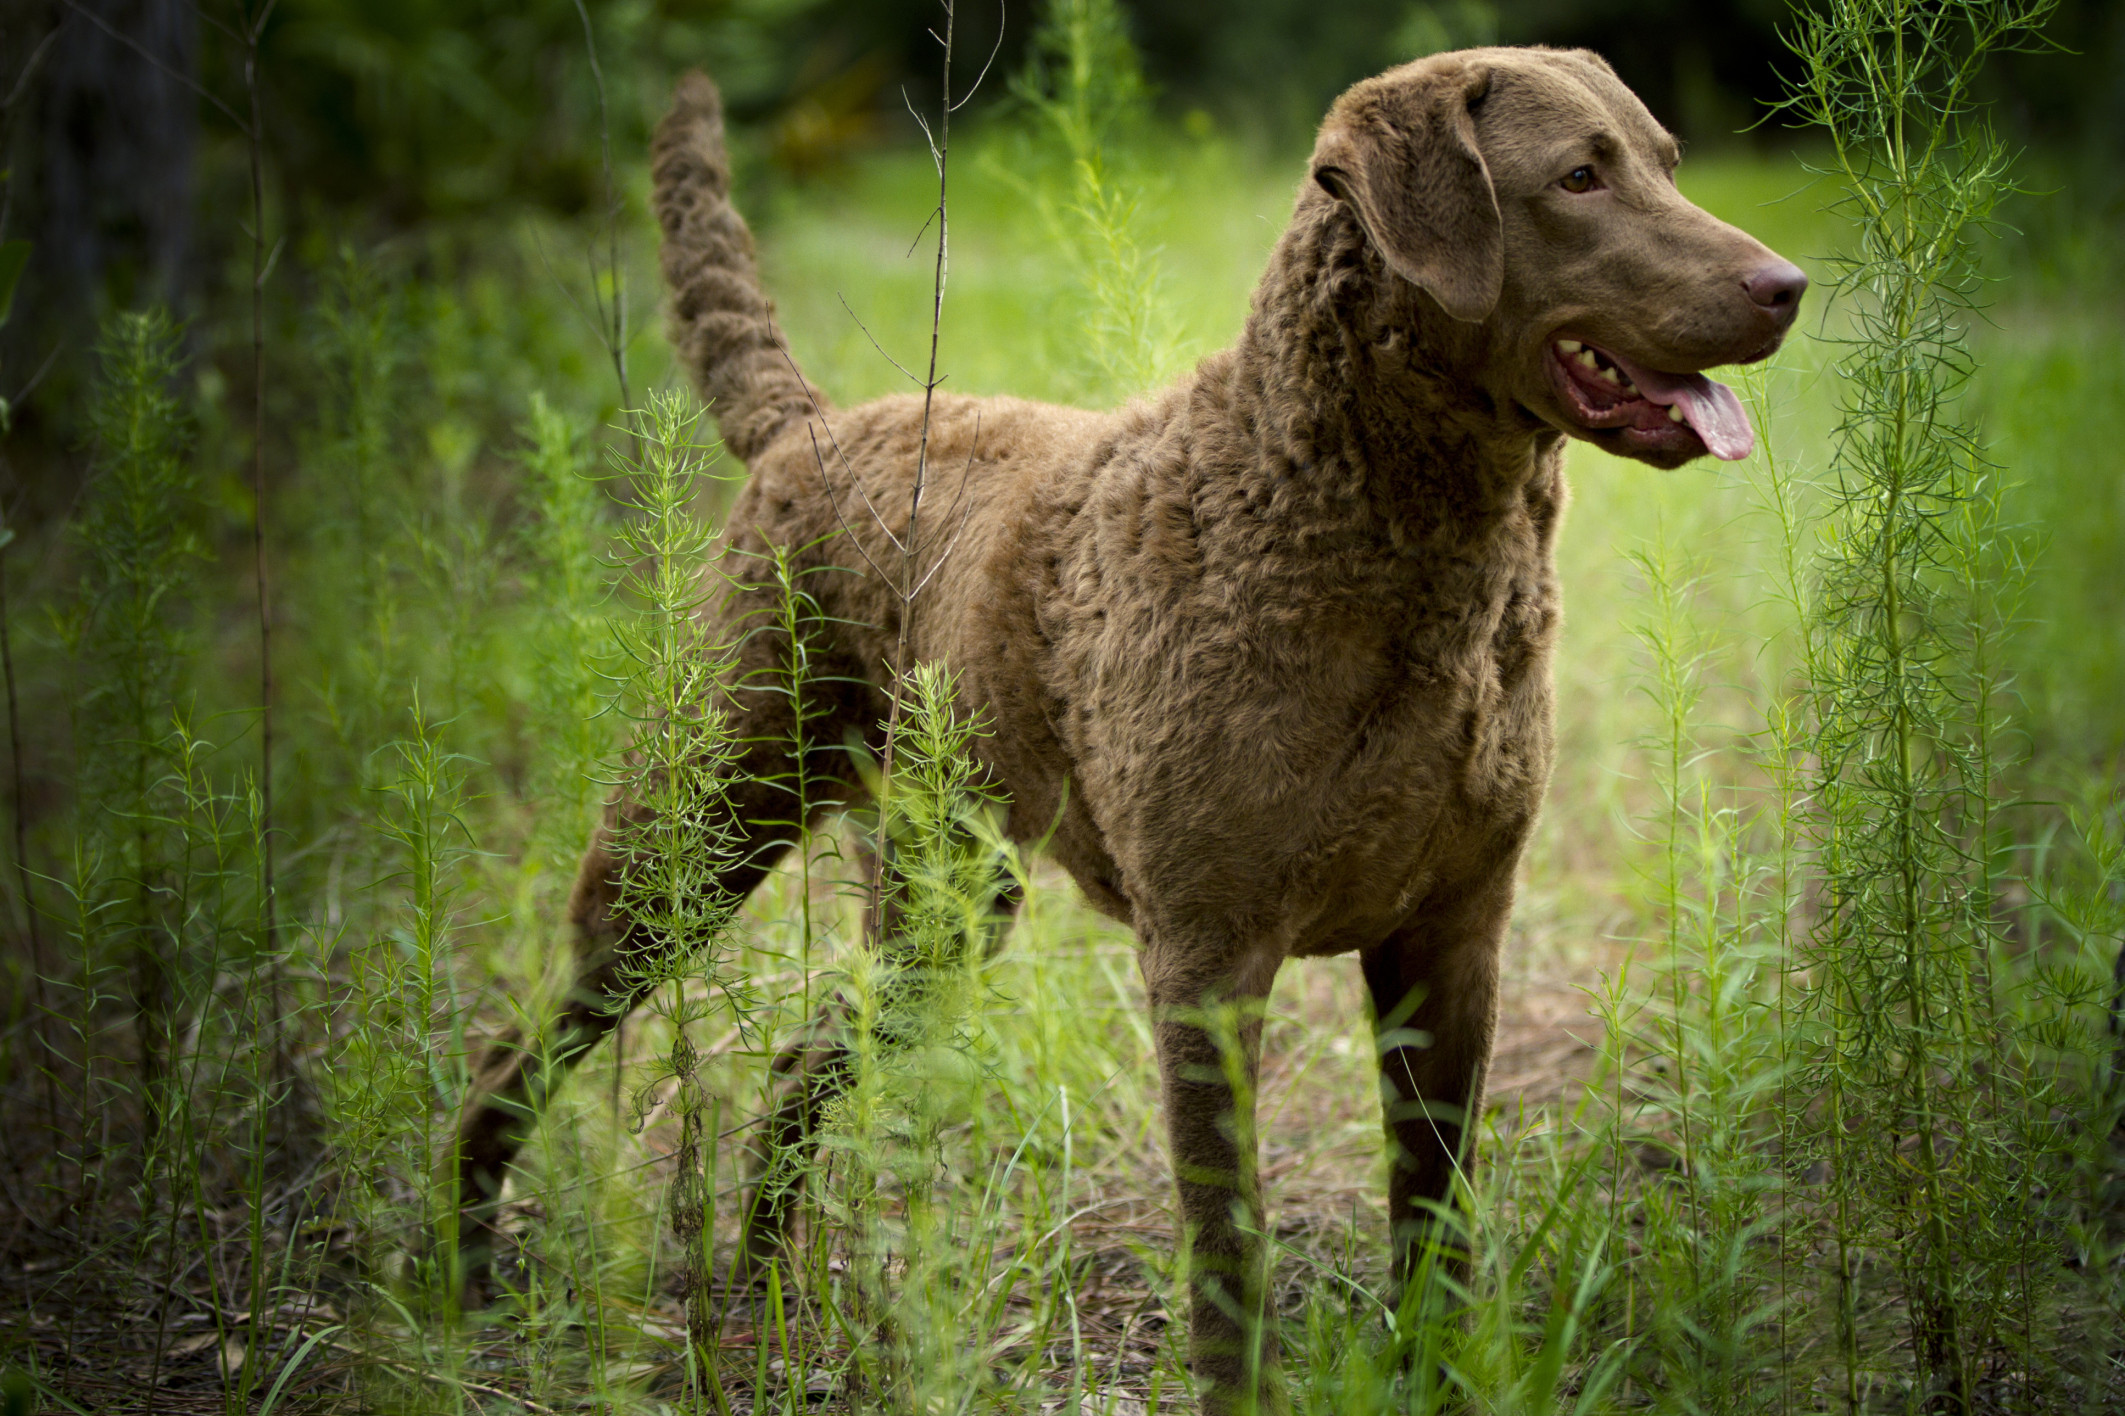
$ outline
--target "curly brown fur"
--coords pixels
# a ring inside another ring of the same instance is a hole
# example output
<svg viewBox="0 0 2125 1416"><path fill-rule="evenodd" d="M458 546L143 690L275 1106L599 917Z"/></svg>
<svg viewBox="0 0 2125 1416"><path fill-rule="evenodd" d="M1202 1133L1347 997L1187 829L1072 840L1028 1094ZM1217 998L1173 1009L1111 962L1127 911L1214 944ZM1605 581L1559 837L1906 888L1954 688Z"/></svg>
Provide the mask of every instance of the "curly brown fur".
<svg viewBox="0 0 2125 1416"><path fill-rule="evenodd" d="M924 564L956 535L911 629L916 653L957 671L965 708L993 727L980 746L1019 839L1043 839L1094 904L1138 932L1192 1276L1191 1359L1212 1412L1280 1398L1272 1327L1250 1360L1242 1313L1268 1314L1242 1212L1259 1215L1231 1092L1199 1010L1209 1004L1259 1008L1286 958L1356 951L1379 1022L1396 1272L1408 1274L1430 1205L1447 1199L1481 1100L1515 868L1549 776L1553 740L1550 659L1561 613L1552 551L1564 505L1563 439L1570 434L1664 467L1704 453L1696 422L1602 370L1633 364L1672 401L1702 367L1767 355L1790 325L1804 279L1759 244L1683 201L1672 184L1676 145L1593 54L1496 48L1433 57L1360 84L1336 103L1240 340L1160 396L1103 414L1001 398L938 397L929 430L934 506L964 487L963 516L925 518ZM901 600L832 535L844 526L878 566L897 563L865 507L905 509L923 420L919 397L891 398L830 415L778 346L744 226L730 207L715 91L692 76L656 137L656 179L675 338L751 477L729 522L735 548L803 547L816 575L837 671L862 680L820 740L875 735ZM537 1090L498 1054L499 1093L467 1120L467 1204L491 1194L514 1150L508 1135ZM575 903L587 999L610 987L610 959L642 947L609 912L615 854L595 846ZM777 1113L776 1137L794 1146L839 1069L815 1037L781 1071L813 1085ZM732 691L743 739L773 742L780 699ZM751 1244L770 1248L787 1211L782 1194L764 1196ZM765 591L739 591L719 614L748 617ZM755 857L727 883L748 889L766 863ZM1245 1067L1257 1067L1258 1027L1244 1027ZM1600 369L1569 352L1582 341L1602 352ZM569 1045L594 1041L578 1009ZM755 634L748 659L781 652Z"/></svg>
<svg viewBox="0 0 2125 1416"><path fill-rule="evenodd" d="M752 234L729 201L729 173L720 96L704 74L691 73L681 80L671 111L657 129L652 150L655 215L665 236L662 252L663 277L674 296L668 326L683 366L694 371L702 394L718 412L724 444L733 455L748 464L794 421L828 405L787 359L771 326L772 308L760 285Z"/></svg>

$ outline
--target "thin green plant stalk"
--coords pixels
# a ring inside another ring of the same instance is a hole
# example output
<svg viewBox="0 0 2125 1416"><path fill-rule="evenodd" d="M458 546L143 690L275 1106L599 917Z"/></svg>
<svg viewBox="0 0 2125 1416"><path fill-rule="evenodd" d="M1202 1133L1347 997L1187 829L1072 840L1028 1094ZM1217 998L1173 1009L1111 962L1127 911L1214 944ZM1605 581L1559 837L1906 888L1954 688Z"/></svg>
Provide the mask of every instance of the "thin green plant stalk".
<svg viewBox="0 0 2125 1416"><path fill-rule="evenodd" d="M399 1046L409 1049L406 1131L418 1157L438 1155L437 1118L464 1092L463 1048L455 1044L457 1010L450 985L455 916L453 875L471 838L461 810L461 761L444 747L439 726L426 715L417 693L410 711L410 734L395 747L399 765L384 830L402 853L406 891L404 1018ZM410 1177L418 1200L410 1219L414 1235L436 1235L433 1254L415 1289L418 1316L441 1326L446 1343L453 1338L458 1309L458 1206L449 1181L458 1169L453 1155L440 1166L423 1166Z"/></svg>
<svg viewBox="0 0 2125 1416"><path fill-rule="evenodd" d="M162 311L115 316L98 348L103 371L93 418L99 473L74 532L86 562L76 604L61 631L85 678L76 702L82 828L104 840L111 875L87 888L117 919L132 957L136 1046L148 1149L155 1147L168 1072L176 944L165 901L171 879L164 785L171 765L168 719L181 693L191 641L186 618L205 551L197 528L202 510L191 454L192 422L171 388L181 368L179 331Z"/></svg>
<svg viewBox="0 0 2125 1416"><path fill-rule="evenodd" d="M699 1055L687 1032L706 1018L714 999L744 1022L760 1010L731 954L739 901L717 883L743 847L727 794L733 765L743 746L734 736L724 698L735 662L735 646L707 639L704 616L726 573L714 559L714 531L694 515L698 487L708 477L714 451L695 442L701 416L680 394L657 393L638 423L640 457L629 466L622 501L629 514L614 542L623 611L613 622L619 711L635 730L616 782L628 807L613 845L623 861L617 911L658 943L626 963L615 1008L649 996L674 1034L670 1051L637 1086L638 1125L659 1085L673 1085L682 1134L667 1205L687 1264L688 1341L694 1362L711 1368L722 1314L699 1256L705 1237L695 1228L712 1209L715 1133L700 1133L707 1105L696 1076Z"/></svg>
<svg viewBox="0 0 2125 1416"><path fill-rule="evenodd" d="M601 767L611 753L608 666L611 632L605 621L611 590L601 563L605 550L604 498L591 471L582 433L540 393L532 394L522 431L525 447L520 460L533 515L522 534L541 615L536 642L535 713L525 732L539 763L533 789L541 804L535 847L539 862L558 874L571 870L601 802Z"/></svg>
<svg viewBox="0 0 2125 1416"><path fill-rule="evenodd" d="M1784 681L1773 680L1765 694L1762 760L1770 779L1765 809L1772 848L1769 934L1777 959L1773 1012L1776 1052L1775 1141L1786 1184L1779 1215L1779 1411L1784 1416L1791 1410L1793 1370L1791 1252L1797 1238L1791 1188L1795 1181L1796 1133L1790 1079L1794 1061L1790 993L1792 985L1791 941L1802 898L1801 816L1806 789L1808 737L1805 695L1792 691ZM1813 664L1813 624L1804 548L1805 520L1792 472L1783 457L1771 413L1769 378L1753 372L1745 386L1760 434L1760 452L1750 490L1776 531L1772 598L1784 608L1788 634L1799 638L1801 665Z"/></svg>
<svg viewBox="0 0 2125 1416"><path fill-rule="evenodd" d="M1633 1014L1642 1003L1630 980L1636 951L1634 939L1613 976L1604 975L1592 1009L1603 1024L1602 1050L1590 1089L1601 1080L1605 1069L1612 1087L1605 1095L1609 1121L1603 1141L1610 1158L1607 1243L1620 1253L1629 1254L1623 1231L1628 1227L1633 1209L1626 1169L1630 1152L1626 1134L1626 1101ZM1638 1267L1627 1259L1619 1265L1623 1312L1622 1344L1628 1353L1638 1342ZM1627 1366L1622 1375L1621 1400L1631 1401L1633 1376Z"/></svg>
<svg viewBox="0 0 2125 1416"><path fill-rule="evenodd" d="M350 956L347 984L332 1005L341 1020L329 1066L317 1078L318 1098L347 1178L335 1202L356 1234L364 1297L348 1319L367 1328L366 1348L384 1358L361 1372L381 1392L398 1388L410 1375L383 1353L403 1341L415 1381L432 1380L454 1392L459 1368L460 1242L454 1156L443 1152L439 1121L460 1106L467 1084L461 1014L454 987L462 876L476 844L465 813L467 760L452 751L416 689L403 736L379 751L381 782L370 821L388 871L369 891L379 896L377 928ZM278 1091L269 1056L261 1057L260 1085ZM332 946L322 940L316 947L329 960Z"/></svg>
<svg viewBox="0 0 2125 1416"><path fill-rule="evenodd" d="M1688 572L1676 575L1663 522L1656 531L1653 549L1633 557L1646 580L1655 606L1651 621L1638 630L1655 666L1652 692L1662 729L1656 744L1658 775L1663 804L1660 904L1669 982L1668 1050L1677 1071L1674 1083L1683 1150L1682 1161L1686 1181L1694 1188L1698 1161L1693 1149L1690 1059L1682 1032L1689 1014L1684 879L1687 851L1685 798L1690 789L1689 770L1697 755L1692 719L1702 695L1700 672L1703 657L1686 645L1687 605L1696 578Z"/></svg>
<svg viewBox="0 0 2125 1416"><path fill-rule="evenodd" d="M202 1161L194 1133L197 1058L201 1055L195 1047L190 1068L181 1039L185 1030L196 1034L203 1044L211 1020L202 1013L195 1027L178 1032L180 1039L172 1054L169 1108L163 1119L164 1145L150 1148L144 1157L139 1188L144 1196L138 1261L144 1269L155 1262L155 1247L162 1252L149 1380L151 1416L168 1346L170 1301L178 1274L179 1252L176 1241L182 1226L179 1204L163 1207L146 1197L149 1193L165 1188L173 1197L177 1192L177 1175L188 1165L196 1168ZM180 714L173 728L180 805L176 813L181 846L175 872L173 915L188 937L195 922L194 887L215 879L213 873L199 870L195 852L198 841L194 814L200 803L200 757L205 745L199 743ZM211 979L219 973L219 930L211 929L205 976ZM160 1232L156 1231L156 1208L167 1210ZM179 999L179 1008L189 1013L192 999Z"/></svg>
<svg viewBox="0 0 2125 1416"><path fill-rule="evenodd" d="M776 743L786 757L788 768L761 779L787 802L786 814L757 823L761 828L782 830L791 854L797 937L794 958L799 977L795 1026L808 1030L816 1024L821 1001L813 995L821 931L812 896L821 861L841 859L835 836L814 834L815 819L839 801L819 772L819 757L846 747L817 740L814 725L830 711L828 679L815 663L814 646L827 621L823 610L803 582L808 575L838 573L830 567L798 568L798 559L812 547L772 546L763 553L728 552L751 557L756 563L746 574L758 577L769 593L771 603L743 632L768 635L781 652L737 687L739 692L768 694L784 700L788 729ZM803 1164L798 1156L762 1155L763 1182L755 1188L755 1204L773 1202L775 1187L788 1185L783 1173ZM808 1226L809 1262L797 1266L824 1274L823 1226ZM763 1079L765 1109L775 1106L772 1076ZM762 1039L770 1052L777 1044L772 1037Z"/></svg>
<svg viewBox="0 0 2125 1416"><path fill-rule="evenodd" d="M1905 0L1844 0L1804 18L1788 41L1803 62L1786 110L1825 131L1859 241L1838 267L1857 328L1840 363L1846 393L1832 461L1834 534L1818 563L1825 653L1814 687L1827 908L1809 943L1821 976L1809 1002L1852 1025L1851 1041L1816 1055L1815 1074L1869 1114L1834 1121L1855 1131L1825 1134L1842 1195L1873 1182L1912 1239L1896 1249L1920 1379L1935 1410L1966 1411L2012 1238L1999 1222L2011 1211L1979 1198L2001 1178L1985 1161L1999 1117L1964 1104L1986 1093L1977 1071L1992 1048L1966 1009L1972 955L1989 955L1996 913L1982 856L1992 848L1963 834L1998 776L1986 715L1955 684L1974 647L1949 602L1955 575L1976 548L1955 543L1951 523L1985 489L1987 466L1976 428L1957 419L1956 402L1973 369L1962 326L1980 285L1974 245L2005 182L2007 158L1974 106L1972 86L1987 55L2029 43L2052 7L2048 0L1976 0L1930 8Z"/></svg>
<svg viewBox="0 0 2125 1416"><path fill-rule="evenodd" d="M1238 1228L1262 1238L1269 1232L1259 1174L1259 1149L1255 1117L1260 1035L1265 1019L1265 1003L1246 1007L1222 1001L1209 1005L1198 1022L1217 1048L1222 1079L1233 1097L1232 1127L1239 1168L1231 1180ZM1227 1277L1231 1285L1220 1294L1223 1303L1236 1307L1245 1348L1242 1391L1259 1391L1266 1375L1276 1383L1276 1337L1267 1318L1274 1245L1260 1242L1251 1266Z"/></svg>
<svg viewBox="0 0 2125 1416"><path fill-rule="evenodd" d="M168 1188L171 1196L165 1295L174 1295L179 1258L179 1176L201 1173L222 1134L226 1100L257 1106L256 1094L238 1097L231 1085L242 1058L257 1062L257 1051L243 1041L258 1035L238 1013L255 994L256 952L243 946L253 937L255 899L248 894L255 839L250 798L241 781L231 790L213 781L214 744L197 735L186 712L175 712L170 729L172 813L182 855L173 913L183 923L188 954L184 1003L191 1045L174 1056L172 1143L168 1148ZM244 980L233 1009L222 1005L217 986L227 966ZM282 1265L293 1262L297 1229L292 1217ZM209 1063L215 1063L214 1079L206 1082Z"/></svg>
<svg viewBox="0 0 2125 1416"><path fill-rule="evenodd" d="M1140 235L1144 192L1127 157L1132 143L1149 122L1148 91L1138 55L1128 36L1125 12L1117 0L1049 0L1033 40L1027 69L1011 87L1048 130L1069 173L1070 195L1061 203L1041 184L1032 192L1049 228L1080 277L1084 335L1081 376L1087 396L1111 402L1157 386L1176 364L1177 340L1163 291L1164 277L1159 252L1145 247Z"/></svg>
<svg viewBox="0 0 2125 1416"><path fill-rule="evenodd" d="M198 1162L187 1167L189 1208L199 1230L199 1242L214 1293L235 1293L250 1283L260 1249L249 1219L263 1212L264 1163L257 1145L245 1145L238 1129L247 1116L254 1140L262 1108L256 1076L242 1077L243 1067L257 1061L256 969L242 968L239 987L220 1011L227 1023L227 1038L214 1051L215 1077L203 1090L214 1130L212 1147L204 1140L185 1151L202 1159L212 1151L234 1149L243 1157L246 1249L241 1269L223 1266L224 1247L209 1225L215 1206L207 1188L206 1166ZM217 843L240 837L245 847L243 854L221 848L218 876L234 880L240 868L246 873L256 841L256 795L244 779L219 794L200 777L187 782L188 791L196 793L195 808L223 816L213 838ZM256 917L245 914L211 929L207 961L215 978L231 941L252 933ZM227 1354L237 1340L224 1304L212 1305L217 1350ZM239 1409L237 1384L224 1382L224 1406L233 1413ZM225 1105L231 1102L240 1110L228 1130L220 1129ZM209 1038L202 1018L200 1045L196 1053L203 1067ZM180 724L180 735L189 743L192 735ZM219 1000L209 994L208 1006Z"/></svg>
<svg viewBox="0 0 2125 1416"><path fill-rule="evenodd" d="M700 417L680 396L658 393L645 416L644 458L629 470L624 501L631 515L614 541L634 611L615 622L620 709L637 731L619 782L641 813L617 842L625 861L618 909L659 941L660 953L626 981L638 991L709 965L726 994L738 997L740 981L723 966L726 934L738 904L714 884L737 840L723 783L736 748L720 698L733 661L730 646L705 641L700 615L716 589L712 529L693 518L694 493L710 464L694 440Z"/></svg>
<svg viewBox="0 0 2125 1416"><path fill-rule="evenodd" d="M1673 1368L1681 1365L1673 1344L1675 1318L1702 1310L1706 1292L1700 1262L1704 1245L1702 1172L1706 1157L1696 1131L1692 1089L1696 1080L1686 1030L1699 1020L1688 980L1706 959L1688 946L1691 913L1704 913L1703 902L1688 898L1691 852L1689 835L1703 820L1692 820L1686 799L1703 784L1692 775L1698 756L1693 719L1702 697L1702 655L1690 642L1688 604L1698 577L1688 568L1676 567L1664 519L1657 525L1652 544L1631 556L1650 592L1648 618L1635 630L1651 662L1649 689L1660 731L1651 745L1660 804L1656 907L1661 923L1661 966L1667 974L1666 1015L1651 1046L1674 1066L1670 1104L1679 1130L1679 1162L1685 1194L1679 1203L1688 1232L1671 1235L1687 1253L1683 1300L1663 1302L1655 1312L1666 1318L1655 1335L1657 1360ZM1669 1206L1641 1203L1648 1263L1656 1265L1666 1256L1655 1225L1673 1223Z"/></svg>
<svg viewBox="0 0 2125 1416"><path fill-rule="evenodd" d="M269 1270L266 1225L267 1214L268 1170L274 1148L271 1126L277 1103L277 1061L258 1067L252 1079L255 1097L250 1108L252 1123L247 1145L245 1181L246 1223L247 1312L251 1314L248 1348L261 1346L262 1315L266 1312ZM271 1017L259 1017L254 972L247 972L245 1010L258 1038L274 1037L280 1027L278 987L273 987L266 1005ZM228 1397L230 1415L248 1410L258 1364L247 1360L238 1368L238 1379ZM262 850L267 830L262 793L254 810L256 824L253 846ZM228 1352L231 1339L224 1337L223 1350Z"/></svg>
<svg viewBox="0 0 2125 1416"><path fill-rule="evenodd" d="M898 1392L918 1405L973 1379L961 1339L980 1308L984 1280L962 1260L968 1247L950 1241L956 1219L929 1198L937 1186L951 1070L979 1061L980 1042L968 1025L981 990L979 969L1006 864L990 813L998 805L973 748L984 726L960 715L956 679L940 665L924 663L911 672L898 756L900 779L891 792L875 792L892 805L882 824L894 866L880 889L890 925L877 931L880 944L853 957L842 991L850 1014L850 1085L831 1109L822 1143L831 1163L837 1221L848 1243L848 1308L837 1319L873 1335L878 1361L854 1353L863 1385L881 1395ZM879 1201L889 1179L905 1202L900 1238L885 1224ZM1063 1304L1051 1296L1041 1321L1051 1323Z"/></svg>
<svg viewBox="0 0 2125 1416"><path fill-rule="evenodd" d="M399 736L398 721L418 672L408 662L399 604L400 567L413 560L403 539L420 517L409 513L407 487L392 477L403 388L399 375L414 335L405 316L407 294L383 278L376 264L343 247L325 274L313 354L326 386L320 440L307 455L302 501L316 522L314 556L291 567L303 580L331 587L331 601L351 626L344 648L317 669L340 757L336 807L349 834L367 843L374 837L366 830L384 756L375 750ZM316 645L297 641L296 652L316 652Z"/></svg>

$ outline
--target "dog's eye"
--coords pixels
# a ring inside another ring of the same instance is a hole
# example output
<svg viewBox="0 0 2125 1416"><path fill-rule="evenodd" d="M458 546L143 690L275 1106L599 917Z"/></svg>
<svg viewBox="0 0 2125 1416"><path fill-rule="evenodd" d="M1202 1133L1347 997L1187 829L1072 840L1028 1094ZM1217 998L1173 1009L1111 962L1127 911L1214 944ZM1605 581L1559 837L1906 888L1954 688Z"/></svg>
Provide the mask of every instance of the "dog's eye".
<svg viewBox="0 0 2125 1416"><path fill-rule="evenodd" d="M1567 192L1578 194L1587 192L1595 188L1598 184L1593 168L1589 166L1582 166L1574 169L1561 180L1560 184Z"/></svg>

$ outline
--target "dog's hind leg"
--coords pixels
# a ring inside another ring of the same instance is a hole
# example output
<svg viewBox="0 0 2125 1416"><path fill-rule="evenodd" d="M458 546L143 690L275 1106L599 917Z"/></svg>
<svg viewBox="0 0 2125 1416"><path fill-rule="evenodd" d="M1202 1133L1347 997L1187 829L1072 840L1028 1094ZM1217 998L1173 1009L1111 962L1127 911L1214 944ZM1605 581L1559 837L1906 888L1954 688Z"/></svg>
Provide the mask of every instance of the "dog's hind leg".
<svg viewBox="0 0 2125 1416"><path fill-rule="evenodd" d="M774 1108L754 1125L746 1143L750 1188L743 1210L742 1234L733 1281L742 1281L782 1254L810 1165L810 1144L821 1112L851 1084L855 1059L847 1037L848 1000L838 987L830 992L792 1038L786 1041L771 1064L769 1086Z"/></svg>
<svg viewBox="0 0 2125 1416"><path fill-rule="evenodd" d="M782 1254L810 1166L811 1144L821 1113L853 1082L856 1059L848 1033L855 1011L843 989L832 991L774 1058L770 1074L774 1107L755 1127L748 1141L751 1187L744 1210L743 1233L738 1260L744 1271L763 1272L762 1265ZM992 953L1006 932L1022 898L1016 877L999 871L987 946ZM866 939L890 939L897 924L889 907L880 915L867 913ZM865 850L866 874L875 879L876 853Z"/></svg>
<svg viewBox="0 0 2125 1416"><path fill-rule="evenodd" d="M621 906L628 834L642 824L642 811L622 801L614 803L582 862L568 907L576 958L575 980L558 1016L534 1038L513 1030L486 1049L455 1141L461 1261L473 1279L480 1276L504 1180L550 1091L637 1003L635 969L653 960L664 944L650 931L626 918ZM735 835L713 889L738 900L750 894L801 833L789 818L792 726L786 693L740 687L725 700L737 753L725 770L726 798ZM809 770L820 797L812 803L816 817L855 797L861 789L846 751L815 748ZM854 692L825 719L813 719L806 730L813 742L836 743L843 727L858 725L875 716L874 705ZM759 632L744 639L735 681L742 685L780 652L774 636Z"/></svg>

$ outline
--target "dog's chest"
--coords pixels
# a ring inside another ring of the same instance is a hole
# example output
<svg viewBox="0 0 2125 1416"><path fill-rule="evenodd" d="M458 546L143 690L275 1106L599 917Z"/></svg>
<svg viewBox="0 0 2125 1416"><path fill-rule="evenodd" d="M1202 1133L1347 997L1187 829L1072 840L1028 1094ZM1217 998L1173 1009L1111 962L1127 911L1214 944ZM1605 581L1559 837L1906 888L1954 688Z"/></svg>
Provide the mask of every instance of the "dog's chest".
<svg viewBox="0 0 2125 1416"><path fill-rule="evenodd" d="M1445 566L1373 604L1370 630L1346 634L1348 699L1327 719L1347 723L1338 755L1320 765L1313 840L1295 864L1317 870L1322 891L1348 899L1356 913L1397 913L1430 882L1484 870L1500 851L1514 847L1534 814L1547 781L1553 741L1550 659L1558 617L1558 593L1544 548L1528 546L1525 554Z"/></svg>
<svg viewBox="0 0 2125 1416"><path fill-rule="evenodd" d="M1483 545L1338 557L1262 557L1252 575L1132 584L1128 567L1108 562L1097 612L1064 616L1056 642L1071 667L1053 722L1077 768L1079 783L1132 895L1168 897L1216 893L1246 915L1285 915L1304 951L1353 947L1407 913L1428 882L1476 868L1515 848L1546 784L1550 754L1549 656L1558 614L1547 538L1523 520Z"/></svg>

